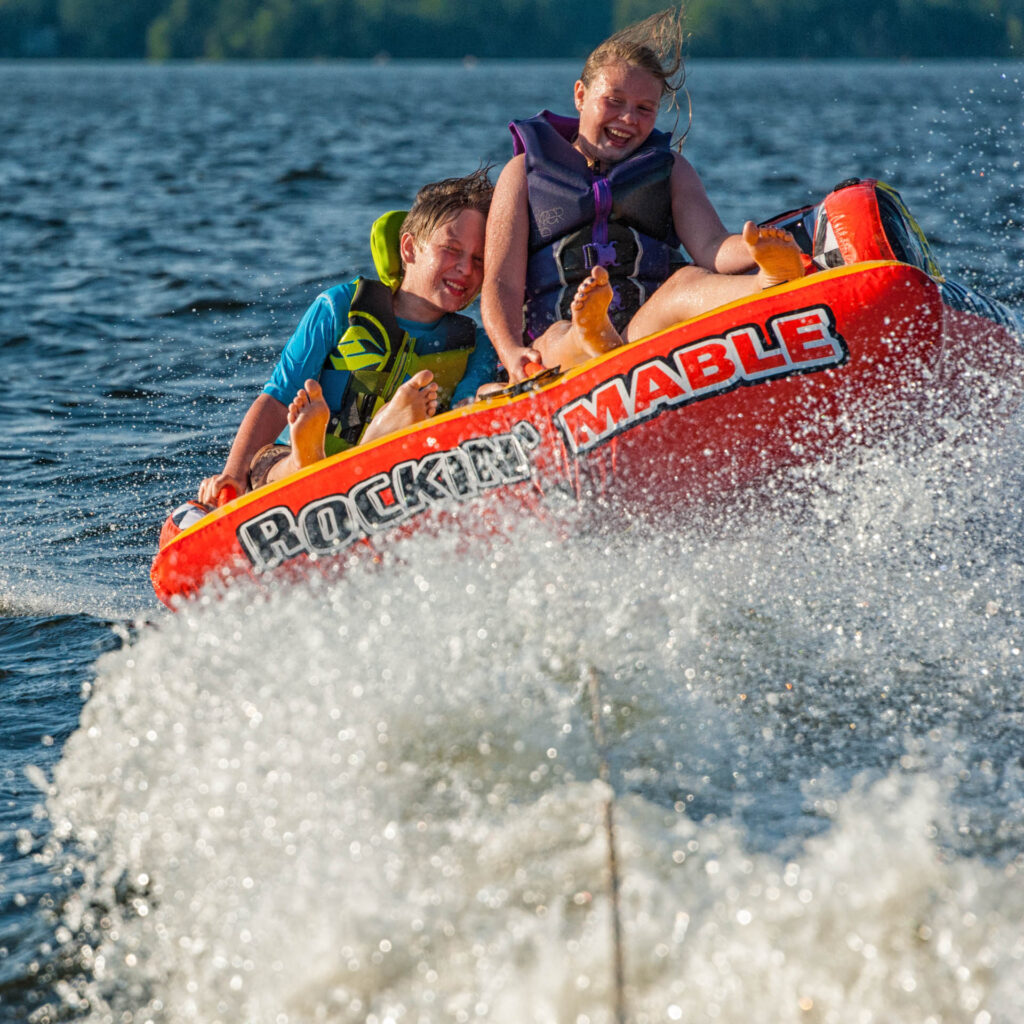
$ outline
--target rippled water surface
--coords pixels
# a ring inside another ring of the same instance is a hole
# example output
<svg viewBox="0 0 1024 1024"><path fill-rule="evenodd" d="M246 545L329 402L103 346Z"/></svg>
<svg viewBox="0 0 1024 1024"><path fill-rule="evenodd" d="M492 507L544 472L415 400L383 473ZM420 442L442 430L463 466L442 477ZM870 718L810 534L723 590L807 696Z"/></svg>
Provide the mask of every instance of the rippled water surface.
<svg viewBox="0 0 1024 1024"><path fill-rule="evenodd" d="M624 522L571 538L545 523L509 523L508 540L471 552L448 536L416 539L374 566L258 592L244 586L171 615L152 598L147 571L165 511L222 462L236 426L306 304L322 286L368 268L367 227L380 210L406 205L420 183L506 159L508 118L568 106L575 68L564 64L169 66L0 64L0 413L7 435L0 468L0 1019L193 1022L435 1021L1018 1022L1024 1009L1024 797L1022 425L900 459L886 452L792 476L767 506L649 531ZM850 175L883 177L902 191L949 274L1015 306L1024 305L1024 64L694 63L689 76L694 121L685 147L729 226L811 202ZM608 884L609 813L615 838L617 895Z"/></svg>

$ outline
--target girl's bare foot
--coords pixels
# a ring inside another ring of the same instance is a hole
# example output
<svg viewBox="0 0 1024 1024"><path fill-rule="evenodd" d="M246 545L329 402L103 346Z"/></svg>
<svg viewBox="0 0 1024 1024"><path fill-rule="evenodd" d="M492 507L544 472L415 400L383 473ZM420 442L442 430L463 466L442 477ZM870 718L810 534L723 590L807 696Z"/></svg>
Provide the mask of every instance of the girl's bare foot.
<svg viewBox="0 0 1024 1024"><path fill-rule="evenodd" d="M758 268L758 278L762 288L766 288L800 278L804 273L800 250L790 233L782 229L770 227L760 227L748 220L744 226L742 235Z"/></svg>
<svg viewBox="0 0 1024 1024"><path fill-rule="evenodd" d="M622 339L611 323L607 312L613 297L613 291L609 282L607 270L601 266L595 266L588 278L581 283L571 304L572 331L582 349L591 357L605 353L621 345Z"/></svg>
<svg viewBox="0 0 1024 1024"><path fill-rule="evenodd" d="M555 321L534 343L534 349L541 355L544 367L559 367L564 370L623 345L623 340L613 326L607 314L613 295L606 269L598 265L579 286L571 304L571 319Z"/></svg>
<svg viewBox="0 0 1024 1024"><path fill-rule="evenodd" d="M422 421L436 413L438 388L430 370L421 370L398 388L392 399L381 408L371 421L361 439L361 443L378 439L393 432Z"/></svg>

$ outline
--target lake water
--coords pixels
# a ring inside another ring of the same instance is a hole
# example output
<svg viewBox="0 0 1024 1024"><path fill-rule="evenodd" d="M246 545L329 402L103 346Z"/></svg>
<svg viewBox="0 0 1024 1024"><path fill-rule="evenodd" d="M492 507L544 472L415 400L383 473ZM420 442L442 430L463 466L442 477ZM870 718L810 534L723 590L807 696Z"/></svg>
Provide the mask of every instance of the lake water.
<svg viewBox="0 0 1024 1024"><path fill-rule="evenodd" d="M170 615L155 602L146 575L164 514L222 462L235 428L305 306L322 286L368 269L367 227L380 210L406 205L418 184L507 159L509 117L568 107L575 67L557 64L169 66L0 64L0 414L7 437L0 465L0 1020L146 1022L608 1022L1015 1024L1024 1013L1024 582L1022 425L914 456L875 455L806 472L790 498L729 520L683 521L654 535L624 522L568 541L547 524L520 523L481 557L444 536L411 541L391 564L258 592L243 586ZM803 205L851 175L882 177L900 189L949 274L1018 307L1024 304L1024 63L692 63L689 83L695 117L685 149L729 226ZM618 892L609 887L607 809L613 813Z"/></svg>

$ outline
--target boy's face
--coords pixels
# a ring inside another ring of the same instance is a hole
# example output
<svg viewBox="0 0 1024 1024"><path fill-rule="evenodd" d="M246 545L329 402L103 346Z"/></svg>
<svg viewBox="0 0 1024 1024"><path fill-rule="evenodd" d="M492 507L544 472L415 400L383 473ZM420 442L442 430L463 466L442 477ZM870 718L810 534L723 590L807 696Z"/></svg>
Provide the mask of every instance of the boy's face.
<svg viewBox="0 0 1024 1024"><path fill-rule="evenodd" d="M400 289L436 307L439 314L461 310L476 297L482 285L485 224L485 216L476 210L466 209L438 227L423 244L417 244L411 233L402 235L401 252L406 267Z"/></svg>

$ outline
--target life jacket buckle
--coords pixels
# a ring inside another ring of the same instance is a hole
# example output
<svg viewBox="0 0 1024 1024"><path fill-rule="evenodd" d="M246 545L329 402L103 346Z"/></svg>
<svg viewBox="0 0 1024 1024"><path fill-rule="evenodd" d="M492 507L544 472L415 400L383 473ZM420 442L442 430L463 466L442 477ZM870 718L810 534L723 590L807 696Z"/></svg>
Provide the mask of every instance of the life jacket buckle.
<svg viewBox="0 0 1024 1024"><path fill-rule="evenodd" d="M613 266L617 265L616 241L611 241L607 243L591 242L583 245L584 265L588 271L595 266Z"/></svg>

